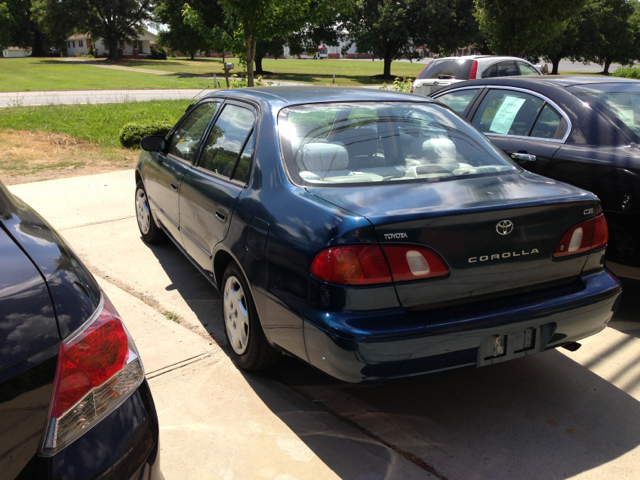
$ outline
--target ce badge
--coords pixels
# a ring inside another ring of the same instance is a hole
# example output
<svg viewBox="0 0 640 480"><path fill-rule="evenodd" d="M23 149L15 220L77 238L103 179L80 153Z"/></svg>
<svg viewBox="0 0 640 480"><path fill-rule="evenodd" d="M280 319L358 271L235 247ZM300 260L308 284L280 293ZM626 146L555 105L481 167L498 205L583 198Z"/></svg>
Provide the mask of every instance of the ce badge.
<svg viewBox="0 0 640 480"><path fill-rule="evenodd" d="M503 235L507 235L511 233L513 229L513 222L509 220L501 220L496 226L496 230L498 234Z"/></svg>

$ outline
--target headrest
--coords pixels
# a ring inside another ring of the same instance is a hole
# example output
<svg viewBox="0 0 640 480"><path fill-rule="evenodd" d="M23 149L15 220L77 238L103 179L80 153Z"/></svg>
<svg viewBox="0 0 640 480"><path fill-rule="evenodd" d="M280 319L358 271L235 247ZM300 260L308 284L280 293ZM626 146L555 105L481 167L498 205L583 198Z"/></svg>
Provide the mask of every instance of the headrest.
<svg viewBox="0 0 640 480"><path fill-rule="evenodd" d="M438 137L425 140L422 145L423 158L439 163L452 163L457 162L456 146L451 139L444 137Z"/></svg>
<svg viewBox="0 0 640 480"><path fill-rule="evenodd" d="M331 143L309 143L303 146L301 155L298 161L299 169L314 172L328 172L332 170L345 170L348 166L349 157L346 148L342 145Z"/></svg>

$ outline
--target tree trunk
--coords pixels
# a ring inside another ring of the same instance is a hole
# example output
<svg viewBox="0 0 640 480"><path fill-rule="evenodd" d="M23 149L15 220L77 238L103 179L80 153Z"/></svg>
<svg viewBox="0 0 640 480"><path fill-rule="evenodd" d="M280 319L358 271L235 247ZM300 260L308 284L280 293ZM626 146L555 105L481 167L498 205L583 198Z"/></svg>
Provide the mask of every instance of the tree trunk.
<svg viewBox="0 0 640 480"><path fill-rule="evenodd" d="M193 51L190 55L191 55L191 58L189 59L193 60L195 59L195 57Z"/></svg>
<svg viewBox="0 0 640 480"><path fill-rule="evenodd" d="M612 62L611 60L605 60L603 74L608 76L609 74L609 69Z"/></svg>
<svg viewBox="0 0 640 480"><path fill-rule="evenodd" d="M257 39L251 35L248 35L246 39L246 50L247 72L247 87L254 87L254 73L253 69Z"/></svg>
<svg viewBox="0 0 640 480"><path fill-rule="evenodd" d="M556 75L558 74L559 68L559 63L561 60L561 56L559 56L555 58L551 58L552 62L552 70L551 74Z"/></svg>
<svg viewBox="0 0 640 480"><path fill-rule="evenodd" d="M120 58L119 50L117 41L109 41L108 44L109 50L108 59L111 60L119 60Z"/></svg>
<svg viewBox="0 0 640 480"><path fill-rule="evenodd" d="M388 54L384 56L384 70L383 75L386 79L391 77L391 66L392 60L391 55Z"/></svg>
<svg viewBox="0 0 640 480"><path fill-rule="evenodd" d="M46 56L44 45L44 35L40 31L35 24L32 30L33 32L33 38L34 38L32 46L32 50L31 57L41 57Z"/></svg>
<svg viewBox="0 0 640 480"><path fill-rule="evenodd" d="M265 73L263 72L262 63L263 57L256 56L255 59L255 68L254 73L259 74Z"/></svg>

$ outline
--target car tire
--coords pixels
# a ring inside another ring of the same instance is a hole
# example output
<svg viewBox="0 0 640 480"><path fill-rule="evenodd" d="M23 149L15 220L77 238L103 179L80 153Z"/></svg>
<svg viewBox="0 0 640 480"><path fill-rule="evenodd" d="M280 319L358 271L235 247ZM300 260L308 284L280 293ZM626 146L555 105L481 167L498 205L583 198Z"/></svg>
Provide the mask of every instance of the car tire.
<svg viewBox="0 0 640 480"><path fill-rule="evenodd" d="M231 262L226 268L221 285L221 310L231 358L239 368L249 371L258 371L267 369L275 365L283 355L268 343L263 330L247 283L236 262Z"/></svg>
<svg viewBox="0 0 640 480"><path fill-rule="evenodd" d="M135 201L136 217L139 229L142 237L145 242L150 244L159 243L165 240L166 236L164 232L156 223L150 210L148 198L143 182L139 181L136 185Z"/></svg>

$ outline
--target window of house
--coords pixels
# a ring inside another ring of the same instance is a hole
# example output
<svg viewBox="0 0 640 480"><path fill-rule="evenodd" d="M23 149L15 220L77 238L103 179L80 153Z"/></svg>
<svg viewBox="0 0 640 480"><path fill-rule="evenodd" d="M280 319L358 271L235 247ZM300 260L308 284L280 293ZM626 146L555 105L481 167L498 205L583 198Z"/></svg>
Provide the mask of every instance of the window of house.
<svg viewBox="0 0 640 480"><path fill-rule="evenodd" d="M73 41L72 44L73 44L73 48L75 48L75 41Z"/></svg>

